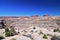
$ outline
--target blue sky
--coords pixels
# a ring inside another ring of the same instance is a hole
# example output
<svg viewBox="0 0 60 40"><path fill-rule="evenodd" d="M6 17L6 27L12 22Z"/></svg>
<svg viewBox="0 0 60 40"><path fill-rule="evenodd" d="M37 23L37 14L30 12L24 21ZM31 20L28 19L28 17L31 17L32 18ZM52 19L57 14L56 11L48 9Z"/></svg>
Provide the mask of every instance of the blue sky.
<svg viewBox="0 0 60 40"><path fill-rule="evenodd" d="M26 16L37 15L41 16L45 14L47 14L51 16L60 16L60 0L0 0L0 16Z"/></svg>

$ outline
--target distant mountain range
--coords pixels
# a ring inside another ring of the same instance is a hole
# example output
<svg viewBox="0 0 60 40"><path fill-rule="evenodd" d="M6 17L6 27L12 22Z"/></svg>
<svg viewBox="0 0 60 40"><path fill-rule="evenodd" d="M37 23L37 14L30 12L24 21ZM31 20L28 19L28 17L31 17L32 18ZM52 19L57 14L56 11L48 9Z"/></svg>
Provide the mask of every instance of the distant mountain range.
<svg viewBox="0 0 60 40"><path fill-rule="evenodd" d="M0 19L0 23L2 19L3 20L7 22L6 23L8 27L12 26L19 27L25 27L36 26L41 27L54 28L60 28L60 16L52 16L44 15L41 17L37 15L32 15L34 16L1 16Z"/></svg>

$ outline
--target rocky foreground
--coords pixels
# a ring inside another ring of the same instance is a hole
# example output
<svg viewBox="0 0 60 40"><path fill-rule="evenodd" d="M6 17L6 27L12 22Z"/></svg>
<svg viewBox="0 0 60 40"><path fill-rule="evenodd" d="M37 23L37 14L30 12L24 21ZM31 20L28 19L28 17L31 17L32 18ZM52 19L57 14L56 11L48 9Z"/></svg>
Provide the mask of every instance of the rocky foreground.
<svg viewBox="0 0 60 40"><path fill-rule="evenodd" d="M55 36L60 36L60 32L56 32L52 31L55 29L48 29L46 28L34 27L33 26L28 28L24 28L20 30L19 29L19 34L15 35L16 36L4 37L6 38L2 40L14 40L12 39L19 40L51 40L52 36L57 35ZM44 34L48 37L47 38L43 38ZM15 31L18 32L18 30Z"/></svg>

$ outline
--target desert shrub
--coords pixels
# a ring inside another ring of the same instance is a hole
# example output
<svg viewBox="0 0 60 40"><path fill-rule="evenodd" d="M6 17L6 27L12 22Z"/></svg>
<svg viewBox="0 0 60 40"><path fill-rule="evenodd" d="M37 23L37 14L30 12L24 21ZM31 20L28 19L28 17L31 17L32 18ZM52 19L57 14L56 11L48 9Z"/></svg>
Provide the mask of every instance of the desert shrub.
<svg viewBox="0 0 60 40"><path fill-rule="evenodd" d="M4 39L4 37L0 35L0 40L3 39Z"/></svg>
<svg viewBox="0 0 60 40"><path fill-rule="evenodd" d="M14 33L10 32L10 36L14 36Z"/></svg>
<svg viewBox="0 0 60 40"><path fill-rule="evenodd" d="M52 30L55 32L57 32L57 29Z"/></svg>
<svg viewBox="0 0 60 40"><path fill-rule="evenodd" d="M60 31L59 29L58 29L57 30L59 33Z"/></svg>
<svg viewBox="0 0 60 40"><path fill-rule="evenodd" d="M6 37L13 36L14 36L16 32L13 28L10 30L7 28L5 30L5 35Z"/></svg>
<svg viewBox="0 0 60 40"><path fill-rule="evenodd" d="M15 35L11 32L6 32L5 35L6 37L13 36Z"/></svg>
<svg viewBox="0 0 60 40"><path fill-rule="evenodd" d="M48 39L47 35L44 34L43 37L44 39Z"/></svg>
<svg viewBox="0 0 60 40"><path fill-rule="evenodd" d="M5 28L5 34L6 38L8 36L10 36L10 32L8 28Z"/></svg>
<svg viewBox="0 0 60 40"><path fill-rule="evenodd" d="M33 29L36 29L34 26Z"/></svg>
<svg viewBox="0 0 60 40"><path fill-rule="evenodd" d="M6 37L10 36L10 34L11 33L7 32L5 34Z"/></svg>
<svg viewBox="0 0 60 40"><path fill-rule="evenodd" d="M57 32L58 31L59 33L60 30L59 29L55 29L52 31Z"/></svg>
<svg viewBox="0 0 60 40"><path fill-rule="evenodd" d="M5 32L9 32L9 29L7 28L5 28Z"/></svg>
<svg viewBox="0 0 60 40"><path fill-rule="evenodd" d="M17 40L14 38L10 39L13 40Z"/></svg>

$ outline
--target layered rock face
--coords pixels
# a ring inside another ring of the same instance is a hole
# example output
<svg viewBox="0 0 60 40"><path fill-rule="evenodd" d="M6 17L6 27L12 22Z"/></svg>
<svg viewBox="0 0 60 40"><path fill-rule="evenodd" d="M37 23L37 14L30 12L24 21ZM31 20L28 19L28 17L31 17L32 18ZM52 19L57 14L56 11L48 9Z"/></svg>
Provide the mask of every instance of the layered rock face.
<svg viewBox="0 0 60 40"><path fill-rule="evenodd" d="M60 27L60 16L51 16L45 15L42 17L37 16L39 15L36 15L32 16L15 16L7 17L9 16L5 17L7 16L3 17L0 17L0 21L3 20L7 21L6 22L6 24L9 28L11 26L15 26L17 28L26 27L35 26L39 27L52 28L60 28L59 25Z"/></svg>

